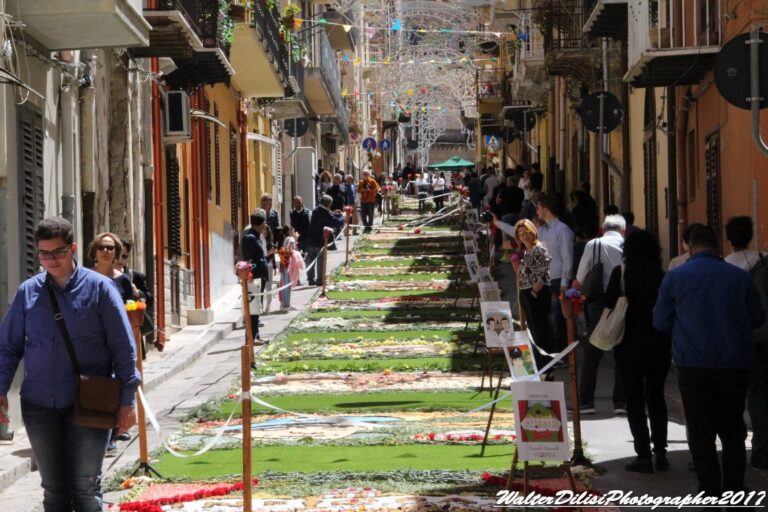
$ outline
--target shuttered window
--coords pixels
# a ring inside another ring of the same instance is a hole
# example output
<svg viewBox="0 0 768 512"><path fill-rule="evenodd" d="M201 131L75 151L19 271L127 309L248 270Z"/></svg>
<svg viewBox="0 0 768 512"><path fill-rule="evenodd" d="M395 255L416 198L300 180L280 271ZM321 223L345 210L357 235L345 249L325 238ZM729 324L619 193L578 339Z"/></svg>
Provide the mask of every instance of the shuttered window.
<svg viewBox="0 0 768 512"><path fill-rule="evenodd" d="M39 272L39 264L34 234L37 225L44 217L43 162L43 144L44 136L42 126L42 117L39 113L28 107L20 107L17 111L18 120L19 168L19 213L19 231L22 245L20 253L20 268L24 277L29 277Z"/></svg>
<svg viewBox="0 0 768 512"><path fill-rule="evenodd" d="M220 128L218 124L215 124L214 129L214 148L215 190L214 192L215 196L215 204L220 207L221 204L221 168L220 155L221 157L220 148ZM218 106L214 102L214 117L219 118L219 113Z"/></svg>
<svg viewBox="0 0 768 512"><path fill-rule="evenodd" d="M707 205L706 203L707 223L720 234L722 223L721 181L720 156L719 132L715 132L707 137L705 143L704 154L706 189Z"/></svg>
<svg viewBox="0 0 768 512"><path fill-rule="evenodd" d="M272 152L274 160L273 165L275 170L277 194L277 203L280 204L283 202L283 162L281 144L273 144L274 151Z"/></svg>
<svg viewBox="0 0 768 512"><path fill-rule="evenodd" d="M658 234L658 210L657 187L657 162L656 147L655 126L650 133L646 132L646 139L643 144L644 154L644 189L645 211L645 229L651 232Z"/></svg>
<svg viewBox="0 0 768 512"><path fill-rule="evenodd" d="M166 150L166 161L167 173L166 171L167 207L168 243L169 257L181 256L181 208L179 172L180 174L179 164L175 150L175 146L169 146Z"/></svg>
<svg viewBox="0 0 768 512"><path fill-rule="evenodd" d="M211 128L209 122L205 122L204 125L205 138L204 142L205 152L205 164L206 182L208 198L209 201L213 199L213 184L211 171L212 167L211 158ZM210 102L206 97L205 104L205 109L206 113L210 113Z"/></svg>
<svg viewBox="0 0 768 512"><path fill-rule="evenodd" d="M230 190L231 212L231 222L235 230L239 229L239 208L240 204L239 197L238 174L237 145L237 131L234 127L230 126L229 150L230 168Z"/></svg>

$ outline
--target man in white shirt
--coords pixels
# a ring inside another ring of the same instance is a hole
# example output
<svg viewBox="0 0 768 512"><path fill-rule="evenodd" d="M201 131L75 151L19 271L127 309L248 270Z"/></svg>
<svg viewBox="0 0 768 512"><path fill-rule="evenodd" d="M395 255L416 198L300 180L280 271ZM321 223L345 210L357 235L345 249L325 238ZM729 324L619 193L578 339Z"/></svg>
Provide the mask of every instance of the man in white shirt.
<svg viewBox="0 0 768 512"><path fill-rule="evenodd" d="M494 188L500 184L500 182L497 176L494 168L490 167L488 170L487 178L483 181L484 193L484 205L490 205L491 200L493 195Z"/></svg>
<svg viewBox="0 0 768 512"><path fill-rule="evenodd" d="M622 215L607 215L602 224L604 236L588 241L578 267L576 278L579 287L585 282L589 272L599 261L602 265L602 289L594 291L591 296L587 296L585 311L587 323L587 332L589 337L596 326L605 307L604 293L607 288L611 273L615 267L622 264L624 237L626 222ZM605 352L588 343L582 344L583 359L579 387L579 401L582 414L595 414L594 397L600 360ZM625 400L622 382L619 375L614 374L613 398L615 414L625 414Z"/></svg>
<svg viewBox="0 0 768 512"><path fill-rule="evenodd" d="M554 350L562 350L567 344L565 322L560 303L559 296L569 287L573 262L574 232L558 218L560 214L558 202L554 196L546 195L541 197L537 205L537 217L545 223L538 229L538 237L547 250L551 259L549 268L551 297L550 314L551 342Z"/></svg>

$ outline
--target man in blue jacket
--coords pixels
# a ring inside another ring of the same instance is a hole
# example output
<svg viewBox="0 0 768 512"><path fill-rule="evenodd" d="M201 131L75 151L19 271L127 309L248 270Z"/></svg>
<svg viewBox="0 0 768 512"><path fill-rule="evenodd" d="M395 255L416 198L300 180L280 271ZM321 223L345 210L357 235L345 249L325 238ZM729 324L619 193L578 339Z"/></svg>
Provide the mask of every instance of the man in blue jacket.
<svg viewBox="0 0 768 512"><path fill-rule="evenodd" d="M718 497L723 491L743 491L746 462L745 442L747 433L743 418L749 369L753 359L752 329L762 324L765 318L753 280L747 272L725 262L718 254L718 236L712 228L706 226L694 230L690 237L691 257L687 263L669 272L663 280L653 314L653 325L661 332L671 332L673 358L678 370L679 384L688 430L688 443L699 483L699 490ZM722 470L717 456L716 437L720 438L722 445Z"/></svg>
<svg viewBox="0 0 768 512"><path fill-rule="evenodd" d="M324 232L327 227L331 229L329 241L332 241L333 231L344 226L345 220L341 213L332 213L330 208L334 200L328 195L323 195L320 200L320 204L312 211L308 239L308 243L306 259L308 284L311 286L321 285L324 272L322 253L324 242ZM316 260L314 266L310 265Z"/></svg>

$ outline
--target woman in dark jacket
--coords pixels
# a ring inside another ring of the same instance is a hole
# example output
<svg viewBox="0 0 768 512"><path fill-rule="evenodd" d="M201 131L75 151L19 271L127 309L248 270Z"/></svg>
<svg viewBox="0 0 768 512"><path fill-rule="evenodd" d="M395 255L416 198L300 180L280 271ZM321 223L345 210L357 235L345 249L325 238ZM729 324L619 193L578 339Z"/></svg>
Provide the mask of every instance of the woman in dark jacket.
<svg viewBox="0 0 768 512"><path fill-rule="evenodd" d="M663 470L670 468L666 457L667 437L667 411L664 393L665 381L671 364L671 340L668 334L657 331L652 324L652 312L664 274L662 269L660 244L656 236L648 231L638 230L627 237L624 244L623 289L622 294L622 266L616 267L612 272L606 293L606 307L613 308L621 294L626 295L628 306L625 319L625 334L622 343L615 348L616 361L625 386L627 417L633 437L637 458L625 466L628 471L652 473L654 469L651 447L652 441L656 469Z"/></svg>

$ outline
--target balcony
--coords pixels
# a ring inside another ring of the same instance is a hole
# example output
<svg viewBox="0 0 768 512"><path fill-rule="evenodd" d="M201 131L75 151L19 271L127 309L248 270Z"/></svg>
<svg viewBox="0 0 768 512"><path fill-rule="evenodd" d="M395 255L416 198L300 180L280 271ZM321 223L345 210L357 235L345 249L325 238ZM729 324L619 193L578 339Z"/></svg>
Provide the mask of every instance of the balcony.
<svg viewBox="0 0 768 512"><path fill-rule="evenodd" d="M501 69L478 69L476 72L477 107L480 114L498 114L501 110L505 97L505 88L506 82L503 78L503 73Z"/></svg>
<svg viewBox="0 0 768 512"><path fill-rule="evenodd" d="M330 44L334 50L347 51L354 51L357 40L357 29L353 26L348 32L341 25L347 24L351 25L350 15L341 13L334 11L326 11L321 16L331 24L323 24Z"/></svg>
<svg viewBox="0 0 768 512"><path fill-rule="evenodd" d="M626 37L628 20L628 4L627 0L587 0L585 7L585 11L587 18L583 30L583 32L594 37L609 37L615 39L623 39Z"/></svg>
<svg viewBox="0 0 768 512"><path fill-rule="evenodd" d="M520 16L518 38L515 42L515 61L512 69L511 92L512 98L519 100L526 100L536 104L544 104L549 93L549 80L545 65L545 39L540 29L532 23L529 14L524 14Z"/></svg>
<svg viewBox="0 0 768 512"><path fill-rule="evenodd" d="M340 86L341 79L335 52L331 47L325 30L312 29L303 33L300 44L306 45L309 60L309 64L305 69L305 81L304 94L310 109L316 116L336 116L341 134L347 134L347 125L346 110L341 97Z"/></svg>
<svg viewBox="0 0 768 512"><path fill-rule="evenodd" d="M638 6L633 8L634 16L629 20L628 33L628 70L623 79L636 87L657 87L696 84L711 70L722 41L721 18L721 0L686 0L682 2L671 0L638 0Z"/></svg>
<svg viewBox="0 0 768 512"><path fill-rule="evenodd" d="M193 22L183 8L178 0L159 0L155 9L144 9L143 14L146 21L151 25L152 29L149 35L149 45L130 49L130 53L134 58L163 57L175 59L188 59L193 57L193 53L202 49L203 45L197 34L197 30Z"/></svg>
<svg viewBox="0 0 768 512"><path fill-rule="evenodd" d="M289 80L290 74L288 66L289 56L286 46L280 37L278 16L275 11L270 11L262 1L255 1L251 12L246 13L245 23L235 24L231 53L231 61L236 73L233 77L233 83L246 97L282 97L289 88Z"/></svg>
<svg viewBox="0 0 768 512"><path fill-rule="evenodd" d="M304 79L305 73L303 64L300 62L293 62L290 58L288 61L289 82L289 86L282 97L271 98L268 103L273 115L274 119L286 119L291 118L306 117L308 113L307 107L303 92L305 87L305 83Z"/></svg>
<svg viewBox="0 0 768 512"><path fill-rule="evenodd" d="M545 57L545 65L549 75L568 77L580 82L589 83L593 78L595 66L599 57L599 52L592 52L593 48L588 38L582 31L584 23L584 6L582 0L538 0L535 4L532 14L532 18L538 25L544 37Z"/></svg>
<svg viewBox="0 0 768 512"><path fill-rule="evenodd" d="M235 72L229 60L230 44L231 35L223 24L219 23L220 17L228 18L226 11L220 13L220 9L228 8L228 4L221 4L216 0L178 0L180 7L186 14L202 43L203 47L193 52L191 57L175 59L177 69L165 77L166 82L173 88L190 89L205 85L213 85L219 83L229 83L231 77Z"/></svg>
<svg viewBox="0 0 768 512"><path fill-rule="evenodd" d="M8 13L17 17L23 22L25 32L50 50L71 50L85 48L100 48L146 46L149 42L150 25L142 16L142 0L25 0L6 2Z"/></svg>

